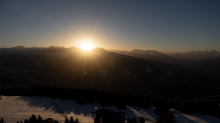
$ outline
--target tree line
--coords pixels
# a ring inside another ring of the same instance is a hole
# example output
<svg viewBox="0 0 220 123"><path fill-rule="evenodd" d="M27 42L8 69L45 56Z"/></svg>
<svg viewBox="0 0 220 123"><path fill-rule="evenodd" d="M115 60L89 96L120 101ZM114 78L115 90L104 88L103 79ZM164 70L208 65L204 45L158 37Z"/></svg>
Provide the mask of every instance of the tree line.
<svg viewBox="0 0 220 123"><path fill-rule="evenodd" d="M136 106L142 108L150 108L152 103L155 108L155 113L159 116L157 120L157 123L163 123L161 122L167 120L170 122L175 122L173 113L168 111L171 107L183 113L190 113L210 115L215 117L220 118L220 111L219 102L205 101L207 102L191 101L168 101L165 99L151 99L147 96L139 95L123 94L118 94L114 92L109 92L99 91L95 89L83 89L69 88L65 88L49 86L35 86L37 87L26 88L16 87L5 89L0 89L0 95L17 96L43 96L55 98L62 98L62 100L68 99L72 100L76 100L77 103L83 105L87 103L91 104L95 102L99 103L104 106L116 106L116 108L121 110L126 109L127 105L132 106ZM127 120L133 123L134 120L132 118ZM4 121L0 120L0 123L4 123Z"/></svg>
<svg viewBox="0 0 220 123"><path fill-rule="evenodd" d="M62 98L62 100L66 99L75 100L79 104L83 104L87 103L91 104L95 102L99 103L104 106L116 106L116 108L121 110L126 108L127 105L131 106L135 106L143 108L147 108L146 109L151 107L151 100L148 96L138 95L140 96L128 94L121 94L121 95L114 92L109 92L99 91L95 89L85 89L67 88L63 88L52 86L35 86L37 87L26 88L16 87L5 89L0 89L0 95L17 96L42 96L56 98Z"/></svg>

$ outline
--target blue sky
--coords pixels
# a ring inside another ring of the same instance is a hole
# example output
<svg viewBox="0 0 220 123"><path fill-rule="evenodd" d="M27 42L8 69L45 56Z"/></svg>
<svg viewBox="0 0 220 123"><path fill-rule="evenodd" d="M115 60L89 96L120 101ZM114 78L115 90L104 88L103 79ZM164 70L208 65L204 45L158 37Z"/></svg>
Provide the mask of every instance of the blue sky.
<svg viewBox="0 0 220 123"><path fill-rule="evenodd" d="M157 50L163 52L184 52L194 50L215 50L220 51L220 1L216 0L182 0L174 1L154 0L156 1L148 0L87 0L88 1L80 0L67 0L63 1L59 0L37 0L31 1L27 0L19 1L8 1L0 0L0 47L11 47L19 45L30 47L46 47L54 45L69 47L72 46L78 46L81 41L88 40L92 42L97 47L102 47L108 49L117 49L126 50L139 49L148 50L146 49Z"/></svg>

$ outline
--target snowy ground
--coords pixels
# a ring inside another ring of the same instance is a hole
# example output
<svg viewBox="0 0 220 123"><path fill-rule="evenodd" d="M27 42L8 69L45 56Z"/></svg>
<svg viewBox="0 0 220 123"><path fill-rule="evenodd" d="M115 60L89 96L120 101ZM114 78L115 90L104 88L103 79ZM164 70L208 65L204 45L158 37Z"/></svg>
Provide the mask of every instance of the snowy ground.
<svg viewBox="0 0 220 123"><path fill-rule="evenodd" d="M2 97L2 101L0 98L0 117L1 117L8 123L16 123L16 121L24 120L24 119L28 118L33 114L37 115L36 116L40 115L44 119L49 118L49 117L54 119L61 123L63 123L65 119L58 109L53 103L51 98L47 97L31 97L9 96L5 96L7 97ZM70 100L66 100L62 101L61 99L54 98L54 102L59 105L59 108L66 113L68 118L72 116L75 118L79 118L81 123L93 123L94 114L90 113L96 109L94 108L103 108L100 104L94 103L92 105L88 104L82 105L76 104L76 101ZM187 114L182 114L178 112L179 113L175 114L175 118L178 122L179 123L215 123L220 122L220 119L213 117L205 115ZM136 107L131 107L127 106L127 108L122 112L126 112L124 117L132 117L136 116L137 118L142 117L146 118L146 123L152 123L156 121L157 117L158 116L154 113L154 109L153 107L149 109L144 109ZM122 111L117 109L116 110L115 106L106 106L105 108L116 111ZM171 111L175 111L172 108Z"/></svg>

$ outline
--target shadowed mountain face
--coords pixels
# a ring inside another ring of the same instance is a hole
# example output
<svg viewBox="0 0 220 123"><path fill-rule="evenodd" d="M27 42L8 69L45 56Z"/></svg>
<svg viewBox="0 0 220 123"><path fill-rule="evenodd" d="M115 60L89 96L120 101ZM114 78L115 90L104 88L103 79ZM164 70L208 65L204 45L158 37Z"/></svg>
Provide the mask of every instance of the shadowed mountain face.
<svg viewBox="0 0 220 123"><path fill-rule="evenodd" d="M193 72L185 68L172 63L176 63L176 59L173 58L162 53L150 51L146 51L148 55L138 54L136 50L131 52L137 55L125 55L106 51L101 48L94 49L88 52L83 51L76 47L66 48L61 47L39 48L22 48L0 49L0 80L1 78L0 87L6 87L16 86L29 87L35 85L44 85L64 87L87 88L97 89L105 91L114 91L118 93L123 93L142 94L155 97L178 98L192 98L201 96L212 95L218 93L218 81L207 76L199 74L198 72ZM140 51L142 53L146 52L144 51Z"/></svg>
<svg viewBox="0 0 220 123"><path fill-rule="evenodd" d="M167 54L170 56L179 60L181 64L182 65L188 69L194 71L198 73L204 74L215 78L220 79L220 66L219 64L220 52L213 50L210 52L206 50L207 51L193 51L185 53L179 53Z"/></svg>
<svg viewBox="0 0 220 123"><path fill-rule="evenodd" d="M170 56L180 59L196 60L198 60L212 57L216 57L220 56L220 52L218 52L214 50L213 50L210 52L206 50L207 51L194 51L183 53L175 53L169 54Z"/></svg>
<svg viewBox="0 0 220 123"><path fill-rule="evenodd" d="M131 51L130 52L121 50L111 50L109 51L113 52L130 56L136 57L150 61L159 63L168 64L172 66L174 65L183 67L183 68L188 70L193 71L196 73L202 74L219 80L220 78L220 68L219 64L220 52L213 50L210 52L206 50L207 51L194 51L183 53L174 53L164 54L164 53L153 50L143 50L135 49Z"/></svg>
<svg viewBox="0 0 220 123"><path fill-rule="evenodd" d="M220 57L211 57L207 58L195 61L191 63L187 66L189 70L190 69L196 71L196 72L208 75L211 77L215 78L220 79Z"/></svg>
<svg viewBox="0 0 220 123"><path fill-rule="evenodd" d="M175 65L179 65L180 64L180 60L179 62L178 60L167 55L161 52L159 52L155 50L143 50L135 49L131 51L130 52L121 50L110 50L108 51L116 53L130 56L139 58L154 62L161 63L171 64Z"/></svg>

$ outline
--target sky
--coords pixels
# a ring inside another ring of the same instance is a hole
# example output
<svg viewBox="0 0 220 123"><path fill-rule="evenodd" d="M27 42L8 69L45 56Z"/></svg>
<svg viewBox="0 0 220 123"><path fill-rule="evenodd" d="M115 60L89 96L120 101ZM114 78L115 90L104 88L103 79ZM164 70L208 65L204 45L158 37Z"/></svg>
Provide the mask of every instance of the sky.
<svg viewBox="0 0 220 123"><path fill-rule="evenodd" d="M33 47L65 46L63 47L79 46L84 41L88 41L92 43L94 47L101 47L106 49L125 50L139 49L146 50L156 50L162 52L185 52L195 50L215 50L220 51L220 1L216 0L165 0L86 0L19 0L0 0L0 48L18 46Z"/></svg>

